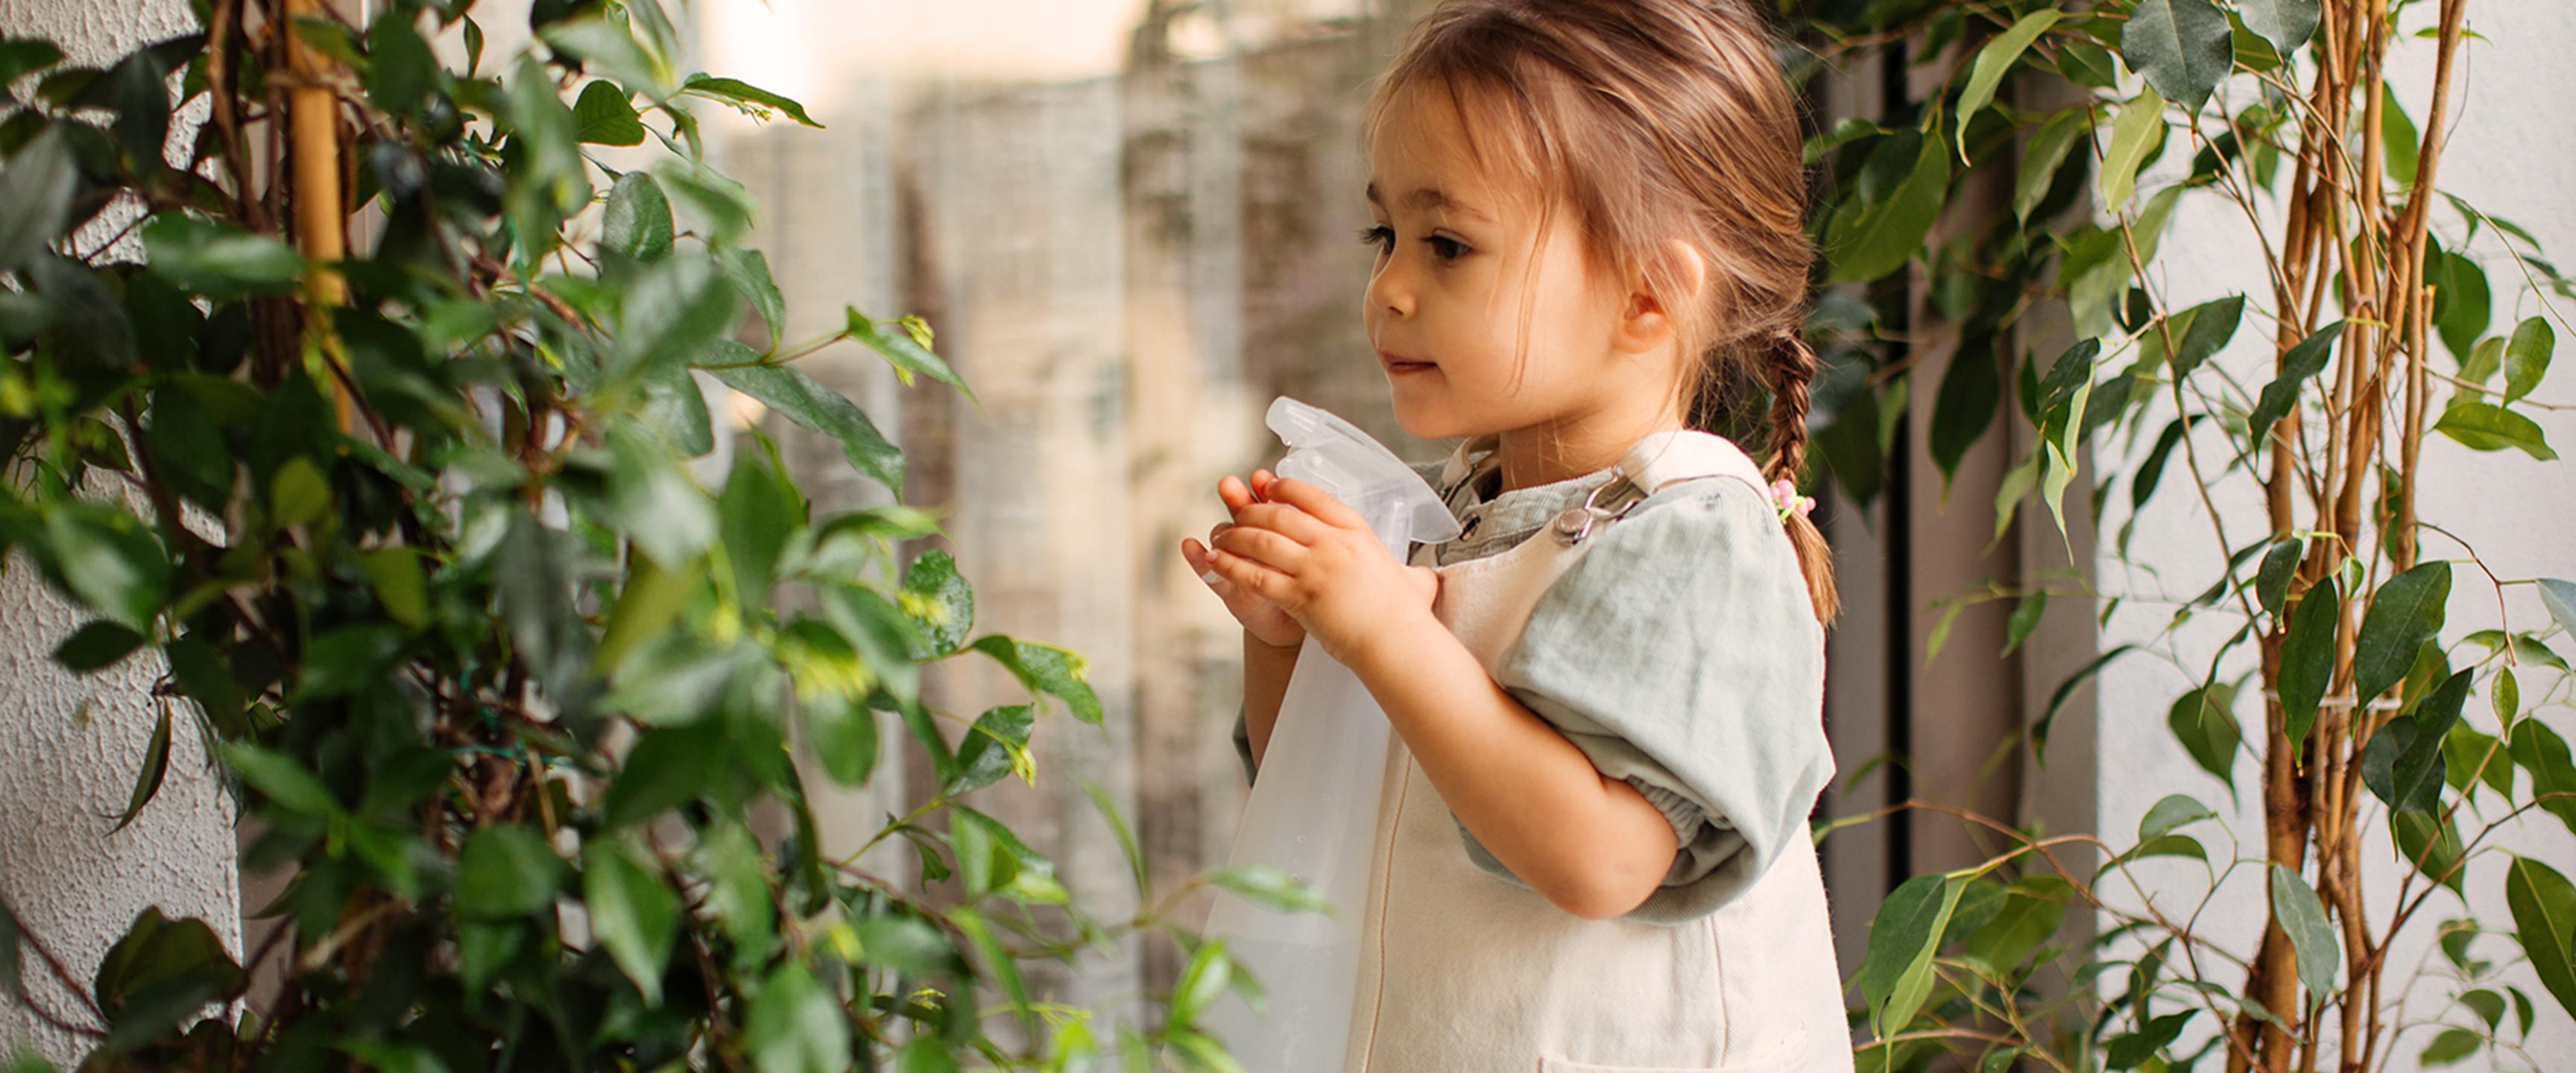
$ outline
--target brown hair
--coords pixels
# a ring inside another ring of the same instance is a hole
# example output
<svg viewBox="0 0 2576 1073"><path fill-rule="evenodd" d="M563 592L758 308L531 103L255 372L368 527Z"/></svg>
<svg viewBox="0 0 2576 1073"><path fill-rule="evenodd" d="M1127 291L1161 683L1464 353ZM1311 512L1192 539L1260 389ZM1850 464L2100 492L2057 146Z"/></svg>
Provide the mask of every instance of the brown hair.
<svg viewBox="0 0 2576 1073"><path fill-rule="evenodd" d="M1817 363L1801 337L1813 251L1805 230L1802 138L1796 108L1761 18L1739 0L1449 0L1420 21L1371 98L1366 129L1374 133L1397 96L1408 87L1443 90L1468 129L1499 147L1499 160L1471 139L1482 165L1527 176L1537 186L1542 236L1558 203L1572 207L1591 262L1625 275L1639 271L1674 319L1685 360L1676 398L1693 427L1704 427L1735 362L1771 392L1767 479L1798 476L1806 458L1809 389ZM1830 625L1838 611L1830 550L1813 523L1793 511L1787 525L1819 621ZM1703 288L1693 297L1684 266L1659 252L1676 240L1689 244L1707 268Z"/></svg>

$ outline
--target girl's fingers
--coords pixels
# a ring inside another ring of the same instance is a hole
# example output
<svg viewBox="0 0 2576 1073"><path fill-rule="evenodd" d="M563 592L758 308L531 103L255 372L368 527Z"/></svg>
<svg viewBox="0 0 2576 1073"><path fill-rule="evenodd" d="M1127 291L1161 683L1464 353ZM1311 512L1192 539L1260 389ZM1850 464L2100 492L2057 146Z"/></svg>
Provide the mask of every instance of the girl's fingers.
<svg viewBox="0 0 2576 1073"><path fill-rule="evenodd" d="M1264 565L1288 574L1295 574L1304 563L1309 551L1305 546L1272 529L1243 525L1231 529L1213 545L1216 550L1258 561Z"/></svg>
<svg viewBox="0 0 2576 1073"><path fill-rule="evenodd" d="M1238 514L1239 525L1257 527L1277 532L1302 545L1311 545L1330 536L1329 528L1297 507L1282 503L1259 503L1247 507Z"/></svg>
<svg viewBox="0 0 2576 1073"><path fill-rule="evenodd" d="M1325 523L1339 528L1364 530L1368 528L1366 521L1344 504L1320 488L1303 481L1283 478L1269 483L1265 489L1266 496L1275 501L1295 506Z"/></svg>
<svg viewBox="0 0 2576 1073"><path fill-rule="evenodd" d="M1202 581L1214 586L1223 581L1223 576L1213 571L1209 559L1209 550L1194 539L1185 538L1182 544L1183 557L1189 568L1199 576Z"/></svg>
<svg viewBox="0 0 2576 1073"><path fill-rule="evenodd" d="M1254 561L1227 552L1219 548L1210 548L1210 562L1212 570L1233 584L1268 599L1276 600L1286 583L1285 576Z"/></svg>

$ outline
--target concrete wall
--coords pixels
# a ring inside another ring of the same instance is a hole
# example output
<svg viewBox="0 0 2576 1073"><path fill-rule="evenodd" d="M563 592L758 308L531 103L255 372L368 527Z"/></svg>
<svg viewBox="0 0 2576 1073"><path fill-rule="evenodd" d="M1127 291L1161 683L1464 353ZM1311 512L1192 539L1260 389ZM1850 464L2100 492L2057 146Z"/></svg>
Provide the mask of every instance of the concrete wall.
<svg viewBox="0 0 2576 1073"><path fill-rule="evenodd" d="M110 833L127 802L163 705L148 696L151 683L166 672L159 658L147 651L98 674L73 677L53 665L50 653L87 619L43 585L24 557L11 556L0 574L0 892L30 934L62 961L79 990L68 989L29 951L21 968L31 1000L63 1021L94 1025L83 999L100 958L143 908L157 905L168 917L202 917L239 957L241 923L232 806L205 751L196 714L184 701L165 703L174 729L167 773L158 795L130 827ZM53 39L75 64L104 64L142 44L191 31L195 24L182 0L103 4L88 0L0 0L0 32ZM49 1026L18 1002L0 1002L0 1053L24 1044L58 1060L75 1059L87 1046L77 1035ZM194 135L185 113L174 127L174 144Z"/></svg>
<svg viewBox="0 0 2576 1073"><path fill-rule="evenodd" d="M2576 21L2561 4L2473 3L2469 25L2486 38L2463 44L2456 78L2451 143L2436 184L2530 230L2562 264L2576 251L2576 189L2564 181L2576 144L2576 114L2561 105L2576 96L2576 73L2562 59L2576 44ZM2149 655L2115 661L2098 682L2101 830L2118 837L2167 793L2188 792L2220 811L2242 842L2233 853L2212 827L2196 828L2215 858L2262 856L2257 758L2249 751L2238 760L2238 797L2193 764L2166 731L2166 709L2191 683L2177 665ZM2576 577L2576 475L2565 462L2538 462L2518 452L2475 453L2442 436L2426 436L2420 514L2465 538L2498 578ZM2569 866L2576 844L2564 827L2536 813L2489 838L2467 870L2467 904L2438 892L2390 956L2389 1001L2408 1023L2435 1020L2461 985L2443 978L2440 955L2424 958L2440 920L2472 915L2497 930L2512 928L2502 889L2507 850ZM2178 207L2152 277L2174 309L2239 290L2255 293L2245 329L2220 360L2244 383L2258 386L2270 378L2268 332L2256 329L2253 305L2270 305L2260 260L2248 255L2247 221L2226 201L2203 196ZM2116 494L2095 568L2101 590L2186 598L2218 575L2222 560L2210 522L2178 462L2138 521L2127 566L2111 555L2107 536L2122 523L2127 496ZM2456 561L2445 642L2508 620L2516 630L2540 629L2549 621L2530 585L2492 589L2458 542L2428 532L2421 554ZM2229 875L2199 923L2202 933L2234 952L2252 950L2266 897L2260 867ZM2406 11L2390 73L2398 98L2420 126L2429 107L2434 43L2406 36L2432 20L2431 4ZM2472 247L2495 287L2494 335L2540 309L2489 230ZM2241 475L2217 480L2210 490L2229 539L2242 546L2268 528L2257 485ZM2395 874L2381 809L2366 811L2366 906L2380 928L2394 909ZM2523 965L2502 974L2530 994L2541 1012L2532 1055L2562 1054L2576 1044L2576 1029ZM2210 885L2198 867L2168 858L2142 868L2160 905L2187 913ZM2213 612L2154 645L2186 666L2202 667L2236 620ZM2172 615L2171 604L2125 603L2107 624L2101 645L2151 641ZM2533 395L2544 402L2576 404L2565 319L2559 319L2559 367ZM2562 453L2576 448L2576 410L2533 414ZM2095 460L2105 468L2132 464L2170 413L2163 413L2134 446L2104 442ZM2407 1070L2438 1028L2417 1025L2394 1043L2392 1069ZM2553 672L2526 664L2519 672L2523 703L2567 687ZM2453 250L2464 231L2459 215L2442 205L2433 215L2435 233ZM2508 936L2478 939L2475 956L2502 963L2520 957ZM2483 687L2467 706L2466 719L2490 734L2497 729ZM2234 712L2241 723L2259 728L2263 712L2251 686ZM2251 645L2232 653L2221 669L2227 677L2254 665ZM2227 452L2215 435L2198 438L2205 466ZM2563 698L2544 714L2563 731L2571 726ZM2433 359L2436 374L2455 370L2446 353ZM2404 985L2419 963L2430 971L2410 989ZM2552 641L2561 656L2576 656L2576 643ZM2455 667L2476 658L2473 648L2454 653ZM2500 814L2491 795L2482 802L2488 819ZM2467 834L2485 823L2463 812ZM2576 304L2558 298L2559 314L2576 313ZM2488 1068L2481 1056L2458 1068ZM2454 1007L2454 1024L2472 1018Z"/></svg>

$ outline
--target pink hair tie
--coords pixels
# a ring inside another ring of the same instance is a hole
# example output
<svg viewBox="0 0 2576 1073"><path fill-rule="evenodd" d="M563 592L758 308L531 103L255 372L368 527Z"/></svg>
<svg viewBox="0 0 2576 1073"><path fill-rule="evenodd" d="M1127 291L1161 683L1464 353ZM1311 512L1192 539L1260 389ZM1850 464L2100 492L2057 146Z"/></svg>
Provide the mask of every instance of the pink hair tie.
<svg viewBox="0 0 2576 1073"><path fill-rule="evenodd" d="M1811 512L1816 502L1813 497L1798 494L1795 484L1791 479L1784 477L1774 481L1770 489L1776 510L1785 525L1792 510L1803 517Z"/></svg>

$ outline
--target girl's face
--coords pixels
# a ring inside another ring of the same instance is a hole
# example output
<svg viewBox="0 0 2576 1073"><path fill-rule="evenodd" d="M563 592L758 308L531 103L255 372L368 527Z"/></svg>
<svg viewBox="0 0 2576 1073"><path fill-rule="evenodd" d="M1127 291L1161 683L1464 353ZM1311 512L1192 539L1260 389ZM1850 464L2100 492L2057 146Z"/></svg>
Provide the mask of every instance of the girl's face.
<svg viewBox="0 0 2576 1073"><path fill-rule="evenodd" d="M1457 111L1437 86L1404 89L1390 104L1371 146L1372 172L1367 195L1374 224L1365 235L1379 250L1364 298L1364 326L1390 381L1394 414L1406 432L1429 440L1543 427L1564 429L1600 412L1613 398L1634 398L1647 362L1619 361L1621 314L1630 297L1587 261L1571 208L1558 206L1544 235L1539 233L1537 193L1526 182L1489 176L1479 165Z"/></svg>

